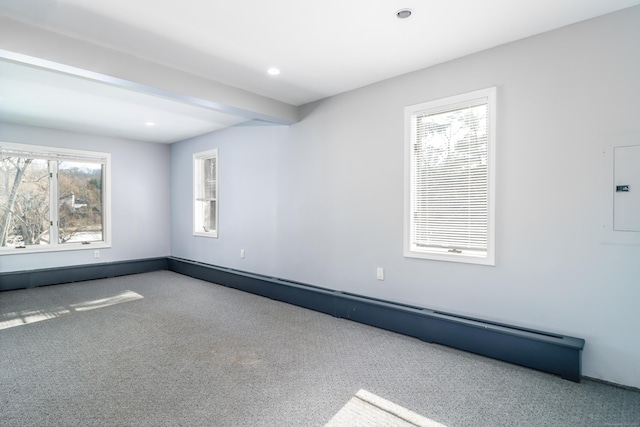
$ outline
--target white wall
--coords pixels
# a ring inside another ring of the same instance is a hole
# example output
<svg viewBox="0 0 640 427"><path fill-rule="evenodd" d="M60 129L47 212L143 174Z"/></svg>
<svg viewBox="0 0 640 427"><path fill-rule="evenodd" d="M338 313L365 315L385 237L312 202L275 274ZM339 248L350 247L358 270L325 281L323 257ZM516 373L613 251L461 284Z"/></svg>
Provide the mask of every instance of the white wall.
<svg viewBox="0 0 640 427"><path fill-rule="evenodd" d="M82 149L111 153L112 215L112 248L100 248L100 258L94 260L93 249L10 255L0 255L0 272L96 263L169 256L170 251L169 218L170 187L169 160L170 150L168 145L148 143L4 123L0 123L0 141L65 148Z"/></svg>
<svg viewBox="0 0 640 427"><path fill-rule="evenodd" d="M619 143L640 142L640 8L637 7L369 86L303 107L301 122L288 128L235 128L172 145L172 255L375 297L585 338L582 374L640 388L640 308L640 246L601 244L602 149ZM402 253L403 213L403 107L409 105L496 85L498 89L497 265L493 267L403 258ZM220 149L221 196L220 239L214 240L191 236L191 153L215 147ZM386 281L376 281L375 267L385 267ZM240 261L239 248L246 248L247 258Z"/></svg>
<svg viewBox="0 0 640 427"><path fill-rule="evenodd" d="M275 274L277 200L277 148L280 141L286 138L288 127L278 126L231 128L171 145L171 208L172 256L266 274ZM193 181L192 154L218 147L220 194L219 231L217 239L192 235L193 195L192 185ZM240 259L240 249L245 249L246 258Z"/></svg>

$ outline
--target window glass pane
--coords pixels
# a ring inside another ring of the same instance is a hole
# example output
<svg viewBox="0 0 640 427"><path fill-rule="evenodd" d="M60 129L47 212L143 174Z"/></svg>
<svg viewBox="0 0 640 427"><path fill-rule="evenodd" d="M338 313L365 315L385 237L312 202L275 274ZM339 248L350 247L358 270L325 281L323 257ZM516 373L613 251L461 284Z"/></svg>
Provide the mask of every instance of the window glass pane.
<svg viewBox="0 0 640 427"><path fill-rule="evenodd" d="M61 161L58 167L58 173L59 243L69 243L103 241L103 165L98 163L69 161Z"/></svg>
<svg viewBox="0 0 640 427"><path fill-rule="evenodd" d="M199 159L200 179L199 189L196 204L199 213L196 217L200 220L200 224L197 224L199 231L207 232L216 230L216 190L217 186L216 177L216 158L207 158L205 159Z"/></svg>
<svg viewBox="0 0 640 427"><path fill-rule="evenodd" d="M216 230L215 217L216 219L216 201L201 201L200 204L202 222L200 231L208 232Z"/></svg>
<svg viewBox="0 0 640 427"><path fill-rule="evenodd" d="M216 195L216 158L210 158L208 159L204 159L203 163L204 165L204 192L203 197L211 200L215 199Z"/></svg>
<svg viewBox="0 0 640 427"><path fill-rule="evenodd" d="M1 156L0 161L0 247L22 247L26 245L45 245L50 243L49 238L50 213L49 208L49 191L50 187L49 172L49 161L24 157Z"/></svg>
<svg viewBox="0 0 640 427"><path fill-rule="evenodd" d="M414 197L415 219L414 237L416 246L428 246L474 250L487 250L487 208L488 198L487 189L488 181L487 158L487 130L486 126L487 104L433 114L418 115L415 129L416 135L414 149Z"/></svg>

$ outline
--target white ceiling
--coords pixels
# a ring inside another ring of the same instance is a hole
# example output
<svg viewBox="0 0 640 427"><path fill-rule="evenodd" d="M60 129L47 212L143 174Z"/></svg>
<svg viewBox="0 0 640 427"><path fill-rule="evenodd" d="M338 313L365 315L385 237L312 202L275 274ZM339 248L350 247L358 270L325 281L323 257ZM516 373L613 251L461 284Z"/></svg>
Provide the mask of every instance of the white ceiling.
<svg viewBox="0 0 640 427"><path fill-rule="evenodd" d="M9 122L70 130L152 142L171 143L245 122L246 118L238 117L211 109L121 87L28 65L7 61L0 61L0 119Z"/></svg>
<svg viewBox="0 0 640 427"><path fill-rule="evenodd" d="M0 15L65 35L81 39L293 105L300 105L530 36L639 4L640 0L271 0L188 0L174 1L142 0L0 0ZM414 15L404 20L396 18L396 11L409 7ZM265 71L271 67L278 67L282 73L271 77ZM196 122L204 112L184 111ZM2 113L25 114L30 107L22 102L19 111ZM150 108L164 109L161 103ZM193 122L194 128L207 125Z"/></svg>

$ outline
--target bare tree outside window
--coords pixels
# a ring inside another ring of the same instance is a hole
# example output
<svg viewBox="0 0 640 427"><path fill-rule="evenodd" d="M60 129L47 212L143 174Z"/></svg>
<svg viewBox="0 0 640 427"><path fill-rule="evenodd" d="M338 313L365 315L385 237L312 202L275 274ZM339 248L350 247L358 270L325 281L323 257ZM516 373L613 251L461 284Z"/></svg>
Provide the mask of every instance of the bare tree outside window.
<svg viewBox="0 0 640 427"><path fill-rule="evenodd" d="M103 213L102 192L102 166L98 164L65 161L60 163L58 173L59 244L71 241L102 241L102 217Z"/></svg>
<svg viewBox="0 0 640 427"><path fill-rule="evenodd" d="M47 161L28 158L14 157L3 157L0 162L1 166L0 211L2 215L0 219L0 246L16 246L48 244L49 218L48 200L49 196L49 167Z"/></svg>
<svg viewBox="0 0 640 427"><path fill-rule="evenodd" d="M6 144L16 149L0 147L0 248L39 248L77 243L105 242L105 195L104 188L106 172L104 158L86 159L73 158L85 153L73 151L68 158L61 154L45 151L41 153L28 151L15 144Z"/></svg>

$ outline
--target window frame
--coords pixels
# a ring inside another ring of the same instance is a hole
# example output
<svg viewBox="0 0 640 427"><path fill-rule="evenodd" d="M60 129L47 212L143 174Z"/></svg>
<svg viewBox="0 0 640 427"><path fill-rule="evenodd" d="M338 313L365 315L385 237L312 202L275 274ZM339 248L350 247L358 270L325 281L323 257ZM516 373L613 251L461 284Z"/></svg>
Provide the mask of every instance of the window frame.
<svg viewBox="0 0 640 427"><path fill-rule="evenodd" d="M199 152L193 154L193 193L192 197L193 201L193 219L192 230L194 236L214 238L218 238L219 224L219 159L218 148L208 150ZM199 166L199 162L208 160L209 159L215 159L215 184L214 188L215 196L213 199L215 203L215 230L204 231L198 230L196 225L202 220L198 204L205 200L198 200L198 190L204 177L199 176L200 171Z"/></svg>
<svg viewBox="0 0 640 427"><path fill-rule="evenodd" d="M4 142L0 142L0 155L4 155L5 150L9 153L22 154L26 156L31 156L35 159L44 159L57 162L54 166L50 166L50 171L55 171L56 177L51 177L49 192L50 226L50 243L45 245L27 245L20 247L0 247L0 256L44 252L58 252L74 250L92 250L111 247L111 153L36 145L28 144ZM57 174L59 163L65 161L83 161L99 163L103 164L102 189L102 240L98 241L76 242L59 242L59 211L60 207L57 199L58 185L58 178Z"/></svg>
<svg viewBox="0 0 640 427"><path fill-rule="evenodd" d="M405 149L404 234L403 251L405 257L495 266L495 191L496 127L496 87L483 89L405 107ZM486 252L466 250L458 252L451 252L451 247L418 247L412 240L414 228L414 219L412 202L413 176L413 152L414 138L413 119L418 115L443 112L472 103L480 99L486 99L487 104L487 215Z"/></svg>

